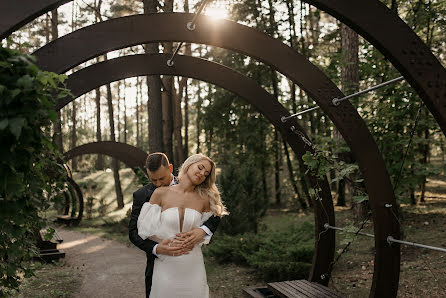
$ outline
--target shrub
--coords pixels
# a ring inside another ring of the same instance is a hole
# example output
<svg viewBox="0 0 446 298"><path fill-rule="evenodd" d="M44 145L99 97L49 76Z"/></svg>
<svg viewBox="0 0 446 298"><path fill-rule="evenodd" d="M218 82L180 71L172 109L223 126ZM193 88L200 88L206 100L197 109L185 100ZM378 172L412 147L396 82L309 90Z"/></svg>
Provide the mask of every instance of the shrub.
<svg viewBox="0 0 446 298"><path fill-rule="evenodd" d="M22 273L26 277L33 275L28 260L39 254L35 246L35 236L39 229L45 227L45 221L39 217L39 212L48 208L51 201L64 185L57 180L64 176L64 168L57 162L56 147L54 143L44 132L57 117L54 107L55 100L54 96L62 90L59 86L65 78L52 73L40 71L34 63L32 57L0 46L0 190L0 297L5 289L17 289Z"/></svg>
<svg viewBox="0 0 446 298"><path fill-rule="evenodd" d="M247 233L236 235L226 235L218 234L215 238L210 246L206 248L205 253L215 258L222 263L232 262L237 264L246 265L255 269L258 274L266 281L272 281L293 279L306 278L311 267L314 248L314 225L307 222L305 222L297 226L292 226L285 230L272 233L267 230L262 231L257 234L251 233Z"/></svg>
<svg viewBox="0 0 446 298"><path fill-rule="evenodd" d="M252 232L256 233L261 216L265 213L268 203L264 199L259 181L261 181L259 169L256 166L255 162L246 157L242 163L235 160L227 160L225 165L221 165L222 169L217 181L222 191L222 199L231 215L223 217L219 229L228 234L236 235L246 232Z"/></svg>

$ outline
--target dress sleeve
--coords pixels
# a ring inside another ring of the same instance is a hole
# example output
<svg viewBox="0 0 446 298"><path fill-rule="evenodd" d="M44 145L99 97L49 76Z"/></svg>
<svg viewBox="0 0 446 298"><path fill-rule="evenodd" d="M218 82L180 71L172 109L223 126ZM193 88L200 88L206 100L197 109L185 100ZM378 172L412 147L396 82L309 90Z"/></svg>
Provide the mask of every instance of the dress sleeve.
<svg viewBox="0 0 446 298"><path fill-rule="evenodd" d="M161 206L147 202L143 204L143 205L139 216L137 222L138 235L143 239L149 238L155 241L160 242L160 237L156 234L160 232L161 220Z"/></svg>

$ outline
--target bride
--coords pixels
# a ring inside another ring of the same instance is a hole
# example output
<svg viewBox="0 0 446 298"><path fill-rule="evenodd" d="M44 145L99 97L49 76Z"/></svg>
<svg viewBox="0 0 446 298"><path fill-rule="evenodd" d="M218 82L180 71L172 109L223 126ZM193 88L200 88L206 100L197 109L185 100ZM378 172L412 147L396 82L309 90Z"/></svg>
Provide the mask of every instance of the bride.
<svg viewBox="0 0 446 298"><path fill-rule="evenodd" d="M167 239L174 239L177 234L187 232L202 225L211 215L221 216L229 214L221 200L219 192L215 184L216 177L215 164L211 159L201 154L195 154L186 159L179 171L179 184L168 187L161 187L156 189L148 202L143 205L137 223L139 237L143 239L149 238L157 242ZM189 253L179 256L162 256L155 259L150 298L176 297L209 298L209 292L201 247L202 243L193 247ZM172 240L173 245L179 240Z"/></svg>

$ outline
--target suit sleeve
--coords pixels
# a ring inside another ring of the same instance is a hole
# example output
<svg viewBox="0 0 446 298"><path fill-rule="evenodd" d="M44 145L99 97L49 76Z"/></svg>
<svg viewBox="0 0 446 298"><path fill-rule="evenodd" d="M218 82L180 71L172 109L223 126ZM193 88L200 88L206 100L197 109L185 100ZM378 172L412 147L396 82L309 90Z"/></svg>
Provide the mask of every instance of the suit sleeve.
<svg viewBox="0 0 446 298"><path fill-rule="evenodd" d="M207 221L202 224L209 228L209 230L213 233L215 233L220 222L221 218L217 216L211 216Z"/></svg>
<svg viewBox="0 0 446 298"><path fill-rule="evenodd" d="M149 239L143 240L138 234L137 223L138 217L141 211L142 205L146 202L148 202L154 190L150 190L147 186L140 189L133 194L133 201L132 210L129 223L129 238L132 243L139 248L147 253L147 254L152 255L153 247L158 243L154 241Z"/></svg>

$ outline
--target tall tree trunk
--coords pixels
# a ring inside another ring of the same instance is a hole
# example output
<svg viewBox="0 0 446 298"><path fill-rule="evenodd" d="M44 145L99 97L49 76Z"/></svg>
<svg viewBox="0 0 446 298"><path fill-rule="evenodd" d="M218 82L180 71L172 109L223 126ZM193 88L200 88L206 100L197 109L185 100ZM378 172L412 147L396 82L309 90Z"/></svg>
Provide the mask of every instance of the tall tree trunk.
<svg viewBox="0 0 446 298"><path fill-rule="evenodd" d="M211 156L212 149L213 137L214 131L212 126L207 133L206 131L205 133L206 141L205 139L207 150L207 155L210 156ZM208 84L208 93L207 91L209 102L210 102L209 105L212 105L213 100L212 99L212 88L210 84Z"/></svg>
<svg viewBox="0 0 446 298"><path fill-rule="evenodd" d="M162 107L161 84L160 76L155 75L153 76L147 76L148 96L148 130L149 148L149 152L163 152L163 138ZM156 13L159 4L157 0L143 0L144 12L145 14ZM159 45L155 43L145 45L145 53L159 53Z"/></svg>
<svg viewBox="0 0 446 298"><path fill-rule="evenodd" d="M427 124L422 133L424 134L424 144L419 145L421 146L420 150L422 154L422 157L420 163L424 165L425 166L428 164L429 160L430 145L429 138L430 137L429 128ZM420 202L425 202L425 198L426 184L427 178L424 174L422 178L421 189ZM429 114L428 110L424 108L424 119L428 120L429 118Z"/></svg>
<svg viewBox="0 0 446 298"><path fill-rule="evenodd" d="M121 100L120 87L121 83L119 80L117 83L117 110L116 117L115 121L117 122L117 130L118 134L116 142L121 142L122 140L122 133L120 117L121 113Z"/></svg>
<svg viewBox="0 0 446 298"><path fill-rule="evenodd" d="M124 124L123 134L124 132L124 137L123 142L127 144L127 133L128 129L127 116L127 108L126 99L124 95L123 101L124 109L123 113L124 121L123 126ZM127 87L126 84L125 79L124 82L124 94Z"/></svg>
<svg viewBox="0 0 446 298"><path fill-rule="evenodd" d="M60 151L60 152L64 152L63 145L62 131L61 120L61 116L60 109L57 113L58 117L57 121L53 124L54 131L56 138L56 143ZM52 40L54 40L58 38L58 13L57 9L55 9L51 11L51 32Z"/></svg>
<svg viewBox="0 0 446 298"><path fill-rule="evenodd" d="M288 150L286 141L283 141L283 145L286 156L290 181L297 196L298 201L301 206L301 207L304 211L307 207L307 205L302 194L299 190L294 176L294 173L291 161L290 156L289 150Z"/></svg>
<svg viewBox="0 0 446 298"><path fill-rule="evenodd" d="M280 137L278 133L277 129L275 129L274 134L274 151L275 159L274 166L275 172L274 170L275 176L275 200L278 207L281 203L281 196L280 173L280 166L281 162L280 157L281 147L281 143L279 140ZM271 81L273 89L273 94L277 101L278 99L278 84L276 75L274 70L270 68L270 73Z"/></svg>
<svg viewBox="0 0 446 298"><path fill-rule="evenodd" d="M274 167L275 187L275 202L277 206L281 206L281 194L280 175L280 155L279 151L281 146L280 147L279 136L276 128L274 131Z"/></svg>
<svg viewBox="0 0 446 298"><path fill-rule="evenodd" d="M167 90L162 91L162 116L163 124L162 128L163 132L163 144L164 152L171 161L174 161L173 157L172 142L172 133L173 129L172 122L172 96L170 93L171 88L169 91ZM165 81L163 80L165 84L169 84L169 81ZM177 167L177 165L174 166Z"/></svg>
<svg viewBox="0 0 446 298"><path fill-rule="evenodd" d="M72 123L71 138L71 149L75 148L76 147L77 137L77 129L76 131L77 125L77 114L76 116L77 110L77 106L76 101L73 101L72 104L72 112L71 119ZM70 161L72 161L71 166L72 164L72 169L73 171L77 171L77 158L75 157Z"/></svg>
<svg viewBox="0 0 446 298"><path fill-rule="evenodd" d="M50 17L49 13L46 13L45 16L45 38L47 45L51 40L50 33L51 33L50 22Z"/></svg>
<svg viewBox="0 0 446 298"><path fill-rule="evenodd" d="M263 157L260 162L262 180L263 200L264 204L269 205L268 187L267 184L267 164L266 159L267 161L266 155L264 159ZM261 126L259 130L261 144L262 148L262 152L266 152L266 135L265 131Z"/></svg>
<svg viewBox="0 0 446 298"><path fill-rule="evenodd" d="M189 132L188 128L189 124L189 106L188 87L188 83L187 79L185 84L184 101L185 105L184 114L184 126L185 130L183 148L183 158L187 158L189 155L189 148L188 144L189 140ZM190 43L187 43L186 46L185 54L191 56L192 56L191 45ZM184 5L184 10L187 14L189 11L189 4L188 0L185 0Z"/></svg>
<svg viewBox="0 0 446 298"><path fill-rule="evenodd" d="M175 164L179 167L183 163L185 159L184 154L182 132L182 111L181 109L182 95L184 91L184 83L188 84L186 78L182 78L179 82L178 94L172 94L173 98L173 126L174 144L174 148Z"/></svg>
<svg viewBox="0 0 446 298"><path fill-rule="evenodd" d="M197 133L196 137L196 141L197 147L196 152L197 154L200 153L200 138L201 132L200 123L201 119L200 119L202 103L203 101L201 97L201 86L200 82L198 82L197 95L197 100L196 109L197 113L196 118L196 133Z"/></svg>
<svg viewBox="0 0 446 298"><path fill-rule="evenodd" d="M140 130L140 118L139 114L140 104L139 105L140 94L141 88L140 90L141 85L139 77L137 77L136 80L136 112L135 110L136 116L136 146L141 149Z"/></svg>
<svg viewBox="0 0 446 298"><path fill-rule="evenodd" d="M174 165L176 168L180 166L181 162L175 151L175 155L173 152L173 143L174 123L176 119L176 112L175 108L176 102L176 94L173 77L171 76L163 76L163 84L164 90L166 94L162 101L163 105L163 111L165 111L163 119L163 126L164 151L170 160L174 160ZM163 11L165 12L173 12L173 0L164 0ZM164 49L164 53L172 54L173 50L173 42L163 42ZM181 126L180 127L179 136L176 136L181 140ZM181 104L178 110L181 116ZM181 121L178 122L177 125L181 125ZM180 142L180 147L182 145ZM181 152L182 155L182 149Z"/></svg>
<svg viewBox="0 0 446 298"><path fill-rule="evenodd" d="M102 141L101 126L101 105L100 101L101 95L100 88L96 88L95 91L96 114L96 139L97 143ZM103 170L104 168L104 156L100 154L97 156L96 169L99 170Z"/></svg>
<svg viewBox="0 0 446 298"><path fill-rule="evenodd" d="M187 82L185 88L185 92L184 99L185 107L184 112L185 110L184 123L185 132L184 136L183 155L186 159L189 155L189 148L188 144L189 140L189 132L188 128L189 124L189 104L188 89Z"/></svg>
<svg viewBox="0 0 446 298"><path fill-rule="evenodd" d="M124 208L124 203L119 173L119 163L117 159L113 158L112 161L112 168L114 176L115 186L115 190L117 199L118 209ZM114 117L112 96L110 83L106 85L107 95L107 100L109 115L110 133L110 137L111 141L116 141L115 132ZM107 60L107 56L104 56L104 59Z"/></svg>
<svg viewBox="0 0 446 298"><path fill-rule="evenodd" d="M358 34L351 29L347 25L343 24L341 26L342 54L341 57L341 74L342 90L344 94L351 94L357 92L359 89L359 59L358 55L359 49L359 45ZM363 201L360 203L355 203L352 199L352 206L355 220L360 221L367 216L369 208L368 201ZM355 186L349 183L350 192L352 196L358 195L358 187L365 192L365 188L363 184ZM341 159L351 162L354 160L352 153L343 153ZM352 175L359 176L359 172ZM353 181L358 179L352 179Z"/></svg>

